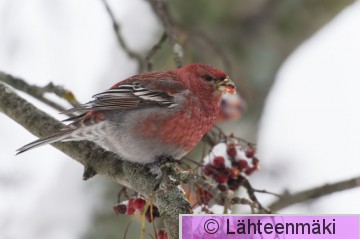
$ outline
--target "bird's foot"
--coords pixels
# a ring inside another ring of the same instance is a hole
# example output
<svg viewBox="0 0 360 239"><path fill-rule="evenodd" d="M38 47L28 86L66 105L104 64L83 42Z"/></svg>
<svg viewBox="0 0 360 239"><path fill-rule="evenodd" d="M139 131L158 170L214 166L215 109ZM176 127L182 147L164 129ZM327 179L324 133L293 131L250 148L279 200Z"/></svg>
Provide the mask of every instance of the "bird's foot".
<svg viewBox="0 0 360 239"><path fill-rule="evenodd" d="M154 175L156 175L156 179L159 179L160 178L162 173L159 165L157 161L156 163L153 163L147 164L148 169L149 167L149 172Z"/></svg>

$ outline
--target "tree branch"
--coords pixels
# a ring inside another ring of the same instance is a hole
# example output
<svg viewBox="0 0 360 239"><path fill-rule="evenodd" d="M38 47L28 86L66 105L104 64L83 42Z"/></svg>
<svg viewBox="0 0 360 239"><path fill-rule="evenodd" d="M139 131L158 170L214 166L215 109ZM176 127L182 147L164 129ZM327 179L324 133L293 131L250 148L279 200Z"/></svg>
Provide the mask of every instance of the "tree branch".
<svg viewBox="0 0 360 239"><path fill-rule="evenodd" d="M180 30L185 34L186 34L188 38L193 39L193 41L198 40L199 44L203 43L203 45L207 45L209 50L213 52L215 56L219 58L221 61L223 65L224 69L228 74L228 75L232 76L233 74L230 58L229 57L224 50L224 48L219 44L211 37L210 37L206 31L199 29L177 25L176 27Z"/></svg>
<svg viewBox="0 0 360 239"><path fill-rule="evenodd" d="M331 184L327 184L307 190L301 191L297 193L291 195L291 194L284 195L278 200L271 204L269 207L272 211L277 211L281 209L285 208L294 204L305 202L309 200L316 199L323 196L333 193L354 188L360 186L360 177L356 177L351 179Z"/></svg>
<svg viewBox="0 0 360 239"><path fill-rule="evenodd" d="M120 47L127 53L128 57L137 61L138 65L138 71L141 72L144 64L142 56L129 48L126 42L121 34L121 28L120 24L116 21L115 16L112 11L109 5L106 0L102 0L102 1L109 16L111 20L114 31L116 35L117 41Z"/></svg>
<svg viewBox="0 0 360 239"><path fill-rule="evenodd" d="M165 4L160 0L147 0L150 4L154 12L159 18L162 23L164 30L169 38L172 49L174 55L174 59L177 67L180 68L183 64L183 50L177 39L177 36L174 30L174 25L171 18L167 8Z"/></svg>
<svg viewBox="0 0 360 239"><path fill-rule="evenodd" d="M52 145L86 167L91 169L98 174L102 175L116 182L126 186L138 192L147 197L154 195L154 191L158 185L163 183L148 171L147 167L137 164L124 161L117 155L111 152L105 150L93 143L84 141L80 142L55 143ZM0 84L0 111L4 113L36 136L41 137L60 130L64 125L34 106L16 94L13 90L1 83ZM171 238L178 238L178 215L181 213L191 213L191 207L182 189L178 187L171 187L164 193L156 193L153 200L159 209L162 218L169 234ZM5 82L7 77L12 77L5 74L0 74L0 81Z"/></svg>
<svg viewBox="0 0 360 239"><path fill-rule="evenodd" d="M164 32L161 37L159 41L152 47L148 53L145 58L145 64L148 71L152 71L152 62L150 61L153 56L161 47L161 46L167 38L167 34Z"/></svg>
<svg viewBox="0 0 360 239"><path fill-rule="evenodd" d="M244 183L243 185L247 191L248 194L252 202L256 203L261 213L271 213L271 210L270 210L266 208L260 203L255 194L255 191L249 181L249 180L244 178Z"/></svg>
<svg viewBox="0 0 360 239"><path fill-rule="evenodd" d="M0 71L0 81L1 81L17 89L26 93L48 105L53 108L59 111L64 111L65 109L64 107L50 100L45 97L45 93L53 93L59 97L65 100L73 106L78 106L80 103L76 99L72 92L63 88L64 87L54 85L53 83L49 83L49 84L43 87L28 84L27 82L20 78L12 76Z"/></svg>

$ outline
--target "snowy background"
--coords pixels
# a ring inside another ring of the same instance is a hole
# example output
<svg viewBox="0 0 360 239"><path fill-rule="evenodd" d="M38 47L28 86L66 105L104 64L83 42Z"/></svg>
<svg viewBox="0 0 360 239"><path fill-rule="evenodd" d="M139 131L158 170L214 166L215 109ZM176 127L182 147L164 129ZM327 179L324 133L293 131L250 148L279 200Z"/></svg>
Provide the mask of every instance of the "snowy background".
<svg viewBox="0 0 360 239"><path fill-rule="evenodd" d="M280 69L275 83L269 95L261 123L258 141L262 167L267 173L257 173L255 184L259 188L270 188L278 192L289 188L292 192L331 182L350 178L359 175L360 135L360 93L360 1L345 9L334 19L302 45L293 53ZM81 102L89 101L91 95L136 72L136 63L130 60L118 47L111 24L101 1L74 0L27 0L0 0L0 70L21 77L33 84L44 85L51 81L72 90ZM104 191L98 177L85 183L81 178L83 168L52 147L46 146L15 157L15 150L36 138L4 115L0 113L0 238L8 239L25 238L80 238L92 224L92 217L101 207ZM109 1L122 27L122 32L131 49L141 52L149 48L158 37L159 25L149 6L142 0L127 1ZM284 213L360 213L360 189L355 189L332 195L305 205L296 205L283 210ZM29 98L33 102L56 117L61 118L55 111ZM140 19L134 12L142 13ZM272 175L272 168L284 170L274 170Z"/></svg>

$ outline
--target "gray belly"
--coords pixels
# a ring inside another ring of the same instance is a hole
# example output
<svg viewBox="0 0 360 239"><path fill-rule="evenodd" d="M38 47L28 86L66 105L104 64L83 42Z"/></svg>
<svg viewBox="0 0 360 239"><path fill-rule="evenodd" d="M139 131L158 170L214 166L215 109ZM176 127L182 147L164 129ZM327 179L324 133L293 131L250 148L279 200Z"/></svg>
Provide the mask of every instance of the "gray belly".
<svg viewBox="0 0 360 239"><path fill-rule="evenodd" d="M164 145L156 136L149 138L142 137L134 132L135 124L138 124L140 119L145 119L147 114L151 114L151 110L142 109L140 116L132 111L130 112L120 112L110 117L104 128L105 135L99 138L98 143L102 146L124 158L125 160L144 164L155 162L159 156L170 156L176 159L181 159L186 153L185 151L175 146L169 145ZM163 117L171 117L171 114L169 114Z"/></svg>

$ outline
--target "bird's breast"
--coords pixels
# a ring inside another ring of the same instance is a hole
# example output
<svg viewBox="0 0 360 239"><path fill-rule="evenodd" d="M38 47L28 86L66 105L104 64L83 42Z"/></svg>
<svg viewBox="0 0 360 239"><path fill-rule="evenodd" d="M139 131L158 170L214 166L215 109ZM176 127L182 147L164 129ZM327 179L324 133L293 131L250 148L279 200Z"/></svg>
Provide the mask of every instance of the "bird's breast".
<svg viewBox="0 0 360 239"><path fill-rule="evenodd" d="M212 127L215 121L218 110L216 108L209 112L206 111L198 105L194 104L187 104L187 105L175 111L165 114L162 112L155 112L147 117L142 122L138 122L136 128L135 126L138 137L144 137L150 140L158 140L166 145L178 147L187 152L191 150L201 139L206 132Z"/></svg>

